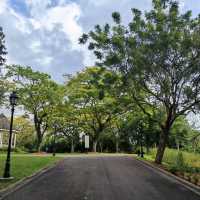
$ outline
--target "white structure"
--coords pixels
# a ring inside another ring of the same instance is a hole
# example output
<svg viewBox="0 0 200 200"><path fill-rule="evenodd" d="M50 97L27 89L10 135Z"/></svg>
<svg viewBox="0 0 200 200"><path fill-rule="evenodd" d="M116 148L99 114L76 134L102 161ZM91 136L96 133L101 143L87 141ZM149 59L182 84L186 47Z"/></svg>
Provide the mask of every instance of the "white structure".
<svg viewBox="0 0 200 200"><path fill-rule="evenodd" d="M6 116L4 114L0 114L0 148L7 147L8 145L9 133L10 123ZM16 147L17 131L13 130L12 139L11 147L14 148Z"/></svg>
<svg viewBox="0 0 200 200"><path fill-rule="evenodd" d="M85 149L89 149L89 136L87 135L85 135Z"/></svg>
<svg viewBox="0 0 200 200"><path fill-rule="evenodd" d="M0 129L0 149L8 146L8 136L9 132L8 130L4 130ZM17 136L16 132L13 132L12 136L12 140L11 147L14 148L16 147L16 142Z"/></svg>

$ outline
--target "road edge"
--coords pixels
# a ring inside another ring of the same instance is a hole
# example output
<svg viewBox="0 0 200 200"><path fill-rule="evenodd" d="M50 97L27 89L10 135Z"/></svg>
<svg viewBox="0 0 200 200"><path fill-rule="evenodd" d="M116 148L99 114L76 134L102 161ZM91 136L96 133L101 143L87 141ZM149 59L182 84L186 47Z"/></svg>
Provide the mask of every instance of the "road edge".
<svg viewBox="0 0 200 200"><path fill-rule="evenodd" d="M57 161L51 165L49 166L47 166L39 170L31 175L24 178L8 186L7 188L0 190L0 200L2 200L7 196L20 189L24 186L32 182L37 178L38 178L43 175L47 173L62 162L63 162L64 159L60 159L62 160Z"/></svg>
<svg viewBox="0 0 200 200"><path fill-rule="evenodd" d="M136 157L134 157L135 160L152 169L157 172L162 174L168 177L172 181L177 183L188 189L196 194L200 196L200 187L193 184L173 174L163 169L158 166L156 166L153 164L147 161L139 159Z"/></svg>

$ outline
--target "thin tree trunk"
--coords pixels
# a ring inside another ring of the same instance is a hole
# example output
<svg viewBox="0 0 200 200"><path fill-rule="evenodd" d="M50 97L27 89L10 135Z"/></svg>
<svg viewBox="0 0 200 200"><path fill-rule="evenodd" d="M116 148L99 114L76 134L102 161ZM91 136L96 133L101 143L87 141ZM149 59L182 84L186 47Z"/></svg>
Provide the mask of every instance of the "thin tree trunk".
<svg viewBox="0 0 200 200"><path fill-rule="evenodd" d="M97 150L97 141L95 139L93 142L93 152L95 152L96 154Z"/></svg>
<svg viewBox="0 0 200 200"><path fill-rule="evenodd" d="M99 143L101 154L103 151L103 147L102 142Z"/></svg>
<svg viewBox="0 0 200 200"><path fill-rule="evenodd" d="M72 137L71 140L71 153L74 153L74 142Z"/></svg>
<svg viewBox="0 0 200 200"><path fill-rule="evenodd" d="M119 142L117 138L116 143L116 153L119 153Z"/></svg>
<svg viewBox="0 0 200 200"><path fill-rule="evenodd" d="M148 137L150 137L147 132L145 139L146 149L146 153L149 154L150 150L150 140L149 142L150 138Z"/></svg>
<svg viewBox="0 0 200 200"><path fill-rule="evenodd" d="M155 163L160 164L162 163L162 158L163 160L164 153L168 139L169 131L169 127L168 129L162 130L161 135L160 133L160 138L158 147L156 156L155 161Z"/></svg>
<svg viewBox="0 0 200 200"><path fill-rule="evenodd" d="M177 148L178 152L180 150L180 146L178 138L176 141Z"/></svg>
<svg viewBox="0 0 200 200"><path fill-rule="evenodd" d="M148 144L146 146L146 153L149 154L150 152L150 148Z"/></svg>

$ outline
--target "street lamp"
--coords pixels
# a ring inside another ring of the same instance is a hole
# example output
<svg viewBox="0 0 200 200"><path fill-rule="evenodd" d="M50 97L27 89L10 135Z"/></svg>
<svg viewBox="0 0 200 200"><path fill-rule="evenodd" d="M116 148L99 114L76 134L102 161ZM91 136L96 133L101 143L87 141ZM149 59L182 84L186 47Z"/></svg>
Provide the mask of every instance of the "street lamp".
<svg viewBox="0 0 200 200"><path fill-rule="evenodd" d="M10 99L11 111L11 118L10 125L9 140L7 152L7 157L5 167L4 173L3 177L6 178L10 178L10 156L11 152L12 138L13 121L14 112L14 108L17 104L17 101L18 97L15 91L13 91L10 96L9 101Z"/></svg>

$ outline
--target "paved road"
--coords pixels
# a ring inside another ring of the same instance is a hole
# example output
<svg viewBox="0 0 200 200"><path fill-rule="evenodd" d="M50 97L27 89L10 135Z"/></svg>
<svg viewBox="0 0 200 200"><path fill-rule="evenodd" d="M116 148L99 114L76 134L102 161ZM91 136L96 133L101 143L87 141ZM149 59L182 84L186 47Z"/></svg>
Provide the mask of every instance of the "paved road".
<svg viewBox="0 0 200 200"><path fill-rule="evenodd" d="M120 156L122 157L82 157L66 158L63 163L60 164L56 167L6 198L6 200L200 200L200 196L199 196L180 185L174 182L150 168L144 165L130 157Z"/></svg>

